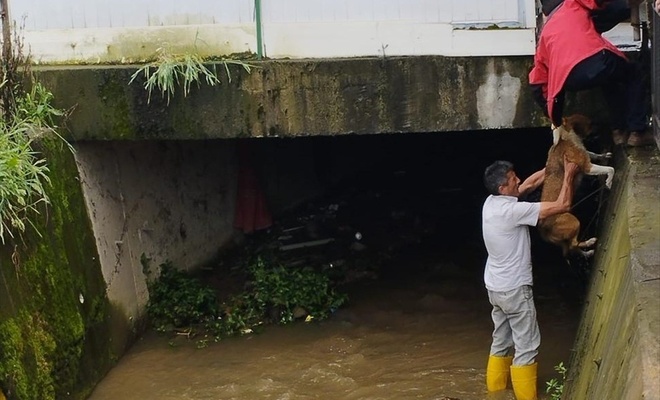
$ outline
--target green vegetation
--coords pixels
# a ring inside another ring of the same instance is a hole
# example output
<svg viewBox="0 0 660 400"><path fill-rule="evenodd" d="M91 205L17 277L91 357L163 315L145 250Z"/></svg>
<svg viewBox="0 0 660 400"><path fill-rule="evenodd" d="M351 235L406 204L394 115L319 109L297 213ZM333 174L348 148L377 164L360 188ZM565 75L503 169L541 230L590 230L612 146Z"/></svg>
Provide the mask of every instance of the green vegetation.
<svg viewBox="0 0 660 400"><path fill-rule="evenodd" d="M29 56L24 55L22 51L22 38L15 34L14 47L4 48L5 53L1 64L3 79L0 83L0 94L2 118L0 118L0 240L3 244L8 236L13 238L15 233L23 233L28 225L32 225L30 218L37 212L38 204L50 202L44 188L49 183L47 163L39 153L33 150L33 141L48 134L53 134L59 137L55 130L54 118L63 116L63 112L51 106L52 94L38 82L34 81L30 68Z"/></svg>
<svg viewBox="0 0 660 400"><path fill-rule="evenodd" d="M46 161L39 153L33 150L33 141L48 133L56 134L52 120L53 116L61 116L62 112L54 108L50 104L53 95L38 82L33 82L31 91L16 99L16 106L8 116L0 120L0 239L4 244L6 236L14 237L13 231L20 233L24 232L27 225L32 225L30 218L31 213L38 213L37 206L41 203L48 204L49 200L44 187L50 183ZM0 91L9 82L4 81Z"/></svg>
<svg viewBox="0 0 660 400"><path fill-rule="evenodd" d="M4 30L0 91L0 255L0 398L28 400L81 399L89 395L90 387L109 369L110 355L107 326L109 310L104 283L98 264L90 254L96 255L91 228L83 223L87 218L71 146L57 134L55 120L65 115L51 105L54 96L31 74L29 56L23 55L20 35L12 35L12 41Z"/></svg>
<svg viewBox="0 0 660 400"><path fill-rule="evenodd" d="M42 316L38 314L32 316L24 312L18 318L5 321L0 324L0 346L3 350L4 362L0 363L0 376L10 382L14 382L13 393L15 398L24 399L55 399L55 384L52 373L52 363L49 357L56 348L56 344L52 336L48 333L46 324Z"/></svg>
<svg viewBox="0 0 660 400"><path fill-rule="evenodd" d="M214 292L211 288L203 286L199 281L176 269L171 263L169 262L160 265L160 275L158 279L148 282L148 287L150 298L147 308L147 312L151 319L152 324L162 331L169 326L176 327L183 327L206 322L213 319L217 311L217 300Z"/></svg>
<svg viewBox="0 0 660 400"><path fill-rule="evenodd" d="M216 68L216 63L212 64L210 69L204 65L204 59L196 54L172 54L162 48L158 48L155 60L137 70L131 77L130 84L140 75L144 75L145 82L143 87L149 92L148 103L151 99L151 95L154 90L160 91L161 96L167 99L168 105L178 85L182 86L184 97L188 95L193 84L199 85L203 80L210 86L215 86L220 84ZM240 65L249 73L252 67L251 65L238 60L230 60L226 59L218 61L224 68L229 81L231 82L231 76L229 68L230 64Z"/></svg>
<svg viewBox="0 0 660 400"><path fill-rule="evenodd" d="M564 383L565 381L567 370L562 362L561 362L553 368L560 374L560 379L552 378L550 381L546 382L546 393L550 394L550 398L553 400L560 400L563 392Z"/></svg>
<svg viewBox="0 0 660 400"><path fill-rule="evenodd" d="M197 278L177 270L169 263L165 263L160 266L160 277L149 283L150 300L146 310L155 329L161 331L183 331L190 335L203 331L212 335L218 340L223 337L254 332L259 327L268 323L285 324L304 319L306 321L326 319L335 310L347 301L347 296L335 291L326 273L309 267L296 267L281 265L275 261L267 262L262 257L258 257L246 266L249 273L242 292L228 296L226 301L220 302L212 289L201 284ZM202 341L197 347L206 347L206 342ZM143 266L148 270L144 263L149 261L143 257Z"/></svg>

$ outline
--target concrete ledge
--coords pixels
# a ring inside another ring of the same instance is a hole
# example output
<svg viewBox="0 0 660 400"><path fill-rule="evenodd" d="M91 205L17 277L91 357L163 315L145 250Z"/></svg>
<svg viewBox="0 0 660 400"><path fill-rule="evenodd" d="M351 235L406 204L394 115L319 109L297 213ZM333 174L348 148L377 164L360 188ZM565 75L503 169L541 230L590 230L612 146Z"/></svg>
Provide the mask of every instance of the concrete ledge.
<svg viewBox="0 0 660 400"><path fill-rule="evenodd" d="M571 360L563 398L572 399L660 399L660 207L658 187L660 183L660 157L657 148L621 150L618 154L617 173L613 190L611 194L592 274L592 280L575 346L575 352Z"/></svg>
<svg viewBox="0 0 660 400"><path fill-rule="evenodd" d="M53 92L58 108L75 108L67 124L72 140L200 139L273 136L284 137L319 135L459 131L547 126L548 122L534 102L527 84L527 77L532 61L532 57L415 57L313 60L283 60L258 62L250 74L235 65L231 70L231 82L223 75L223 85L193 87L189 96L185 98L177 91L169 104L155 92L149 104L142 82L128 83L138 66L105 66L35 68L39 79ZM218 65L218 71L222 76L224 67Z"/></svg>
<svg viewBox="0 0 660 400"><path fill-rule="evenodd" d="M634 149L626 160L631 164L631 177L628 202L630 223L629 230L632 244L630 264L638 309L638 325L639 343L641 351L642 399L660 399L660 195L660 161L657 148L650 149Z"/></svg>

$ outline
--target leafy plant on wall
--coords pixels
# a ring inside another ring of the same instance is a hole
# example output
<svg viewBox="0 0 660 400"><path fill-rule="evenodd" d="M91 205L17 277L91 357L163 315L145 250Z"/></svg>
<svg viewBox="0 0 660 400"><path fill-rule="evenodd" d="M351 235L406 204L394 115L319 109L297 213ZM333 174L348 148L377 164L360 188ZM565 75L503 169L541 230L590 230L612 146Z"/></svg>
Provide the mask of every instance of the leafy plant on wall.
<svg viewBox="0 0 660 400"><path fill-rule="evenodd" d="M130 84L143 74L144 86L148 93L148 102L151 102L152 91L159 91L162 97L167 99L167 105L179 86L183 91L184 98L188 95L193 85L199 85L203 82L210 86L220 85L220 79L218 78L217 65L221 65L231 83L231 76L229 65L239 65L249 74L254 66L239 60L227 59L222 59L208 67L204 64L206 60L196 53L175 54L161 46L157 51L154 60L138 69L131 77Z"/></svg>
<svg viewBox="0 0 660 400"><path fill-rule="evenodd" d="M12 237L25 231L26 227L32 225L31 215L38 212L38 206L49 202L45 187L49 184L47 163L40 153L34 150L33 141L50 134L58 136L54 122L55 117L61 117L65 114L51 105L52 95L45 87L35 80L31 72L29 55L23 54L22 36L14 33L13 38L4 37L3 57L0 65L2 72L2 79L0 83L0 111L3 115L0 119L0 239L4 244L8 237ZM8 31L4 28L2 33L6 36ZM7 23L3 19L3 26Z"/></svg>

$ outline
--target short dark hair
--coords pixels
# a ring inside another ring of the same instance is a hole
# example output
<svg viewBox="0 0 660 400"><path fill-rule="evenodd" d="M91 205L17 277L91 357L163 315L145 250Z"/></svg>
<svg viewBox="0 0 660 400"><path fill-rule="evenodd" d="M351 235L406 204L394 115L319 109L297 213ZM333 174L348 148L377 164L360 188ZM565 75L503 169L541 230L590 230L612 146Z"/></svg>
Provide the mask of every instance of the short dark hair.
<svg viewBox="0 0 660 400"><path fill-rule="evenodd" d="M507 180L507 175L509 171L513 171L513 166L512 162L499 160L494 162L485 169L484 176L484 185L489 193L495 195L499 195L499 187L506 184Z"/></svg>

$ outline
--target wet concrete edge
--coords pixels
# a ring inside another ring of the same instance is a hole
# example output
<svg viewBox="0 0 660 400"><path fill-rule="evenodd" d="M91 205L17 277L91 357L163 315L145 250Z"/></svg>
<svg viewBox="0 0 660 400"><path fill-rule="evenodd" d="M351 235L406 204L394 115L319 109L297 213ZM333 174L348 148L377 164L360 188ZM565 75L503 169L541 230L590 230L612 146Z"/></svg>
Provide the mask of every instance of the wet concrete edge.
<svg viewBox="0 0 660 400"><path fill-rule="evenodd" d="M630 266L633 277L633 284L638 310L638 330L642 367L643 399L660 399L660 393L660 198L660 154L656 147L629 150L624 162L629 163L631 169L628 182L629 188L629 195L627 199L629 212L628 219L637 222L628 224L631 243Z"/></svg>

